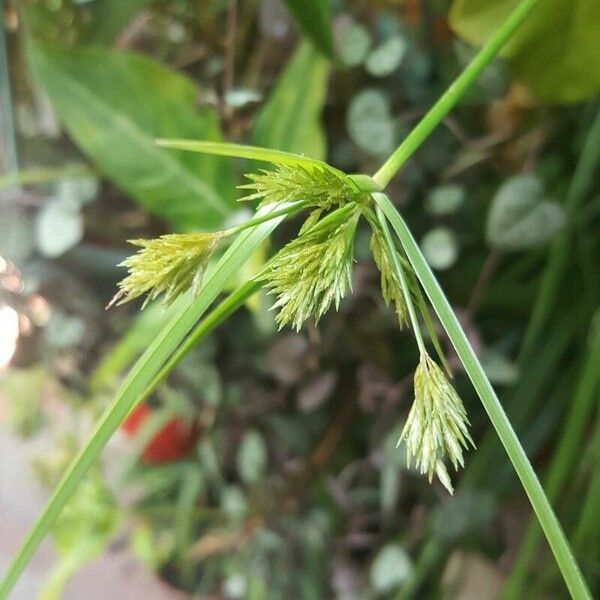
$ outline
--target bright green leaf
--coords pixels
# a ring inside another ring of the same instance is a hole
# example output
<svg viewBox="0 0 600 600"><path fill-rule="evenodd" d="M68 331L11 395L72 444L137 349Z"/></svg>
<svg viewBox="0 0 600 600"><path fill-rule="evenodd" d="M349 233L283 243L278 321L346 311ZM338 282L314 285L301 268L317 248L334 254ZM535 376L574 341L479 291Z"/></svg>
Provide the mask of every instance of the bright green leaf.
<svg viewBox="0 0 600 600"><path fill-rule="evenodd" d="M321 57L307 44L302 44L296 51L278 82L269 99L260 112L255 122L253 132L253 142L257 145L295 153L321 160L326 157L326 140L320 120L325 100L329 66L327 61Z"/></svg>
<svg viewBox="0 0 600 600"><path fill-rule="evenodd" d="M331 9L329 0L283 0L302 33L308 37L317 49L327 56L332 58L333 50L333 44L331 32Z"/></svg>
<svg viewBox="0 0 600 600"><path fill-rule="evenodd" d="M513 37L504 54L509 57L516 76L525 81L542 100L564 103L576 102L591 96L600 89L600 2L596 0L545 0L538 4L530 16ZM449 17L451 27L462 37L472 44L481 45L494 33L498 26L518 4L520 0L454 0Z"/></svg>
<svg viewBox="0 0 600 600"><path fill-rule="evenodd" d="M233 180L230 165L224 160L170 151L157 147L154 141L156 137L184 137L219 141L220 135L217 120L211 108L198 113L194 107L197 91L190 81L150 60L141 56L98 48L74 51L64 51L41 45L33 45L30 53L33 69L47 92L59 117L74 140L114 182L126 191L149 211L169 221L178 229L207 228L219 226L232 211L234 204Z"/></svg>

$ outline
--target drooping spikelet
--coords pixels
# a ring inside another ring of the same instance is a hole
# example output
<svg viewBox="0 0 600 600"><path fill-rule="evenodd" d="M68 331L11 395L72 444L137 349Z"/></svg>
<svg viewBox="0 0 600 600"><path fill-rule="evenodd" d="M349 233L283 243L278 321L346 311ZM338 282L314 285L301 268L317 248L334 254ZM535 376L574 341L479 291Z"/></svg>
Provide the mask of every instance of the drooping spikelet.
<svg viewBox="0 0 600 600"><path fill-rule="evenodd" d="M360 211L357 206L349 205L320 218L320 211L313 211L297 237L289 243L277 254L267 270L261 277L271 294L277 295L277 300L272 309L280 309L276 319L281 328L288 323L299 330L304 322L312 316L318 321L334 302L337 310L340 301L351 288L354 237Z"/></svg>
<svg viewBox="0 0 600 600"><path fill-rule="evenodd" d="M443 485L453 494L453 489L444 461L445 456L449 458L455 469L464 465L463 452L469 445L475 446L467 428L469 423L463 403L441 369L425 352L421 358L414 377L415 399L402 432L398 444L403 440L406 444L408 465L414 460L421 474L427 473L430 483L435 473Z"/></svg>
<svg viewBox="0 0 600 600"><path fill-rule="evenodd" d="M117 284L120 289L106 308L115 304L119 305L146 294L147 296L143 306L162 295L164 304L169 305L180 295L191 288L196 293L199 288L207 263L222 237L222 233L190 233L188 234L169 234L153 239L142 239L130 240L130 243L141 248L137 253L129 257L119 265L127 268L130 274Z"/></svg>
<svg viewBox="0 0 600 600"><path fill-rule="evenodd" d="M344 206L360 194L347 177L325 166L278 165L274 170L263 170L259 173L245 175L252 182L240 186L240 188L254 191L240 200L260 200L261 205L276 203L294 202L300 200L306 201L306 207L314 207L326 210Z"/></svg>
<svg viewBox="0 0 600 600"><path fill-rule="evenodd" d="M379 231L373 229L370 246L374 261L380 273L381 279L381 290L383 298L388 307L390 303L394 304L401 328L409 323L409 318L407 305L400 282L394 271L386 242Z"/></svg>

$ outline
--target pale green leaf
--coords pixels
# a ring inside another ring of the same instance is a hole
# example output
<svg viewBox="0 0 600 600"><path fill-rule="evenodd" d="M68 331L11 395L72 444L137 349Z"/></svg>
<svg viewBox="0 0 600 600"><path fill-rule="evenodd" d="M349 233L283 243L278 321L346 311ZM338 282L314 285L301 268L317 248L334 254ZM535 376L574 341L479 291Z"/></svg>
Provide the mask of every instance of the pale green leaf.
<svg viewBox="0 0 600 600"><path fill-rule="evenodd" d="M514 176L505 182L494 196L488 217L487 226L487 239L490 245L496 248L507 251L517 251L537 246L546 242L559 230L564 226L566 220L562 207L555 203L543 199L543 188L541 182L533 176Z"/></svg>

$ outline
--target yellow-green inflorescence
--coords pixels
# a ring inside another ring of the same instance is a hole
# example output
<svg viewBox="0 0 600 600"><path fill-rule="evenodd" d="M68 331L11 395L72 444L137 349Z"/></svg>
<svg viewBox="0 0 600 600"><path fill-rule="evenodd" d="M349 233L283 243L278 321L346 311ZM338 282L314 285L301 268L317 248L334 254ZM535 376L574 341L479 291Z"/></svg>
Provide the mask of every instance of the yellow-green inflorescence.
<svg viewBox="0 0 600 600"><path fill-rule="evenodd" d="M402 252L387 245L371 210L369 191L362 191L356 180L324 164L307 165L285 164L247 176L249 183L240 187L250 192L241 200L258 200L260 206L298 204L311 210L297 237L281 249L257 277L276 298L273 308L279 310L276 319L280 327L290 325L299 330L307 319L319 320L333 304L335 308L351 289L354 239L360 216L365 215L372 229L371 250L380 273L382 294L386 304L393 303L401 326L410 324L418 329L417 320L409 318L409 312L415 313L414 304L425 307L416 278ZM406 443L408 464L414 461L420 471L432 480L434 473L452 494L452 486L444 461L447 457L455 468L464 463L463 452L472 441L467 429L468 419L462 402L442 370L424 350L420 333L416 330L422 357L415 373L415 399L399 441ZM222 239L236 230L212 233L171 234L150 240L132 240L141 250L121 263L129 272L110 304L120 304L147 294L145 303L160 297L167 305L189 289L198 290L208 261ZM401 286L394 264L396 257L400 262L409 286Z"/></svg>
<svg viewBox="0 0 600 600"><path fill-rule="evenodd" d="M467 428L469 423L463 403L441 368L425 353L421 354L419 365L415 371L414 382L415 399L400 437L399 443L404 441L406 445L408 464L414 461L421 474L427 474L430 483L435 474L450 493L454 493L444 461L445 457L449 458L455 469L459 466L464 466L463 451L469 444L474 445Z"/></svg>
<svg viewBox="0 0 600 600"><path fill-rule="evenodd" d="M199 289L206 266L222 237L222 233L207 233L167 234L155 239L140 239L130 240L130 243L141 248L137 253L129 257L119 265L127 268L130 274L119 283L119 290L108 305L121 304L147 294L144 306L149 302L162 296L163 303L168 306L178 297L191 288L195 294Z"/></svg>

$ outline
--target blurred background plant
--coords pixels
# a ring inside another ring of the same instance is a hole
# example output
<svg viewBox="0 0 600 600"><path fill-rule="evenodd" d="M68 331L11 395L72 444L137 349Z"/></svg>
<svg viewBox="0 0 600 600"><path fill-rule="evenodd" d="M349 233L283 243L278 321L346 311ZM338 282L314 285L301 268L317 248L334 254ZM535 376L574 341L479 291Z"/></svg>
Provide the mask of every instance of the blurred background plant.
<svg viewBox="0 0 600 600"><path fill-rule="evenodd" d="M0 178L0 426L25 438L46 440L30 471L50 490L134 360L149 345L175 308L127 306L103 311L124 271L115 266L131 252L124 240L176 231L209 230L238 223L249 214L235 189L248 169L244 162L163 149L154 138L230 139L305 154L350 172L373 172L465 64L515 2L476 0L285 1L273 0L19 0L2 4L4 26L0 37L3 174ZM91 473L53 531L60 558L40 594L59 598L69 578L87 562L125 546L169 585L206 598L562 598L567 594L508 462L466 378L458 371L454 381L468 410L478 451L470 453L453 498L406 468L406 455L395 445L409 409L416 351L380 298L378 272L369 257L369 232L360 228L357 236L354 294L315 327L277 332L268 298L259 294L186 358L157 391L126 420L107 460ZM555 505L591 587L600 589L600 456L599 451L600 307L600 69L600 8L595 0L548 0L522 29L502 57L490 65L469 94L389 187L455 307ZM291 221L270 242L276 248L291 237L298 224ZM265 246L248 267L257 273L270 250Z"/></svg>

